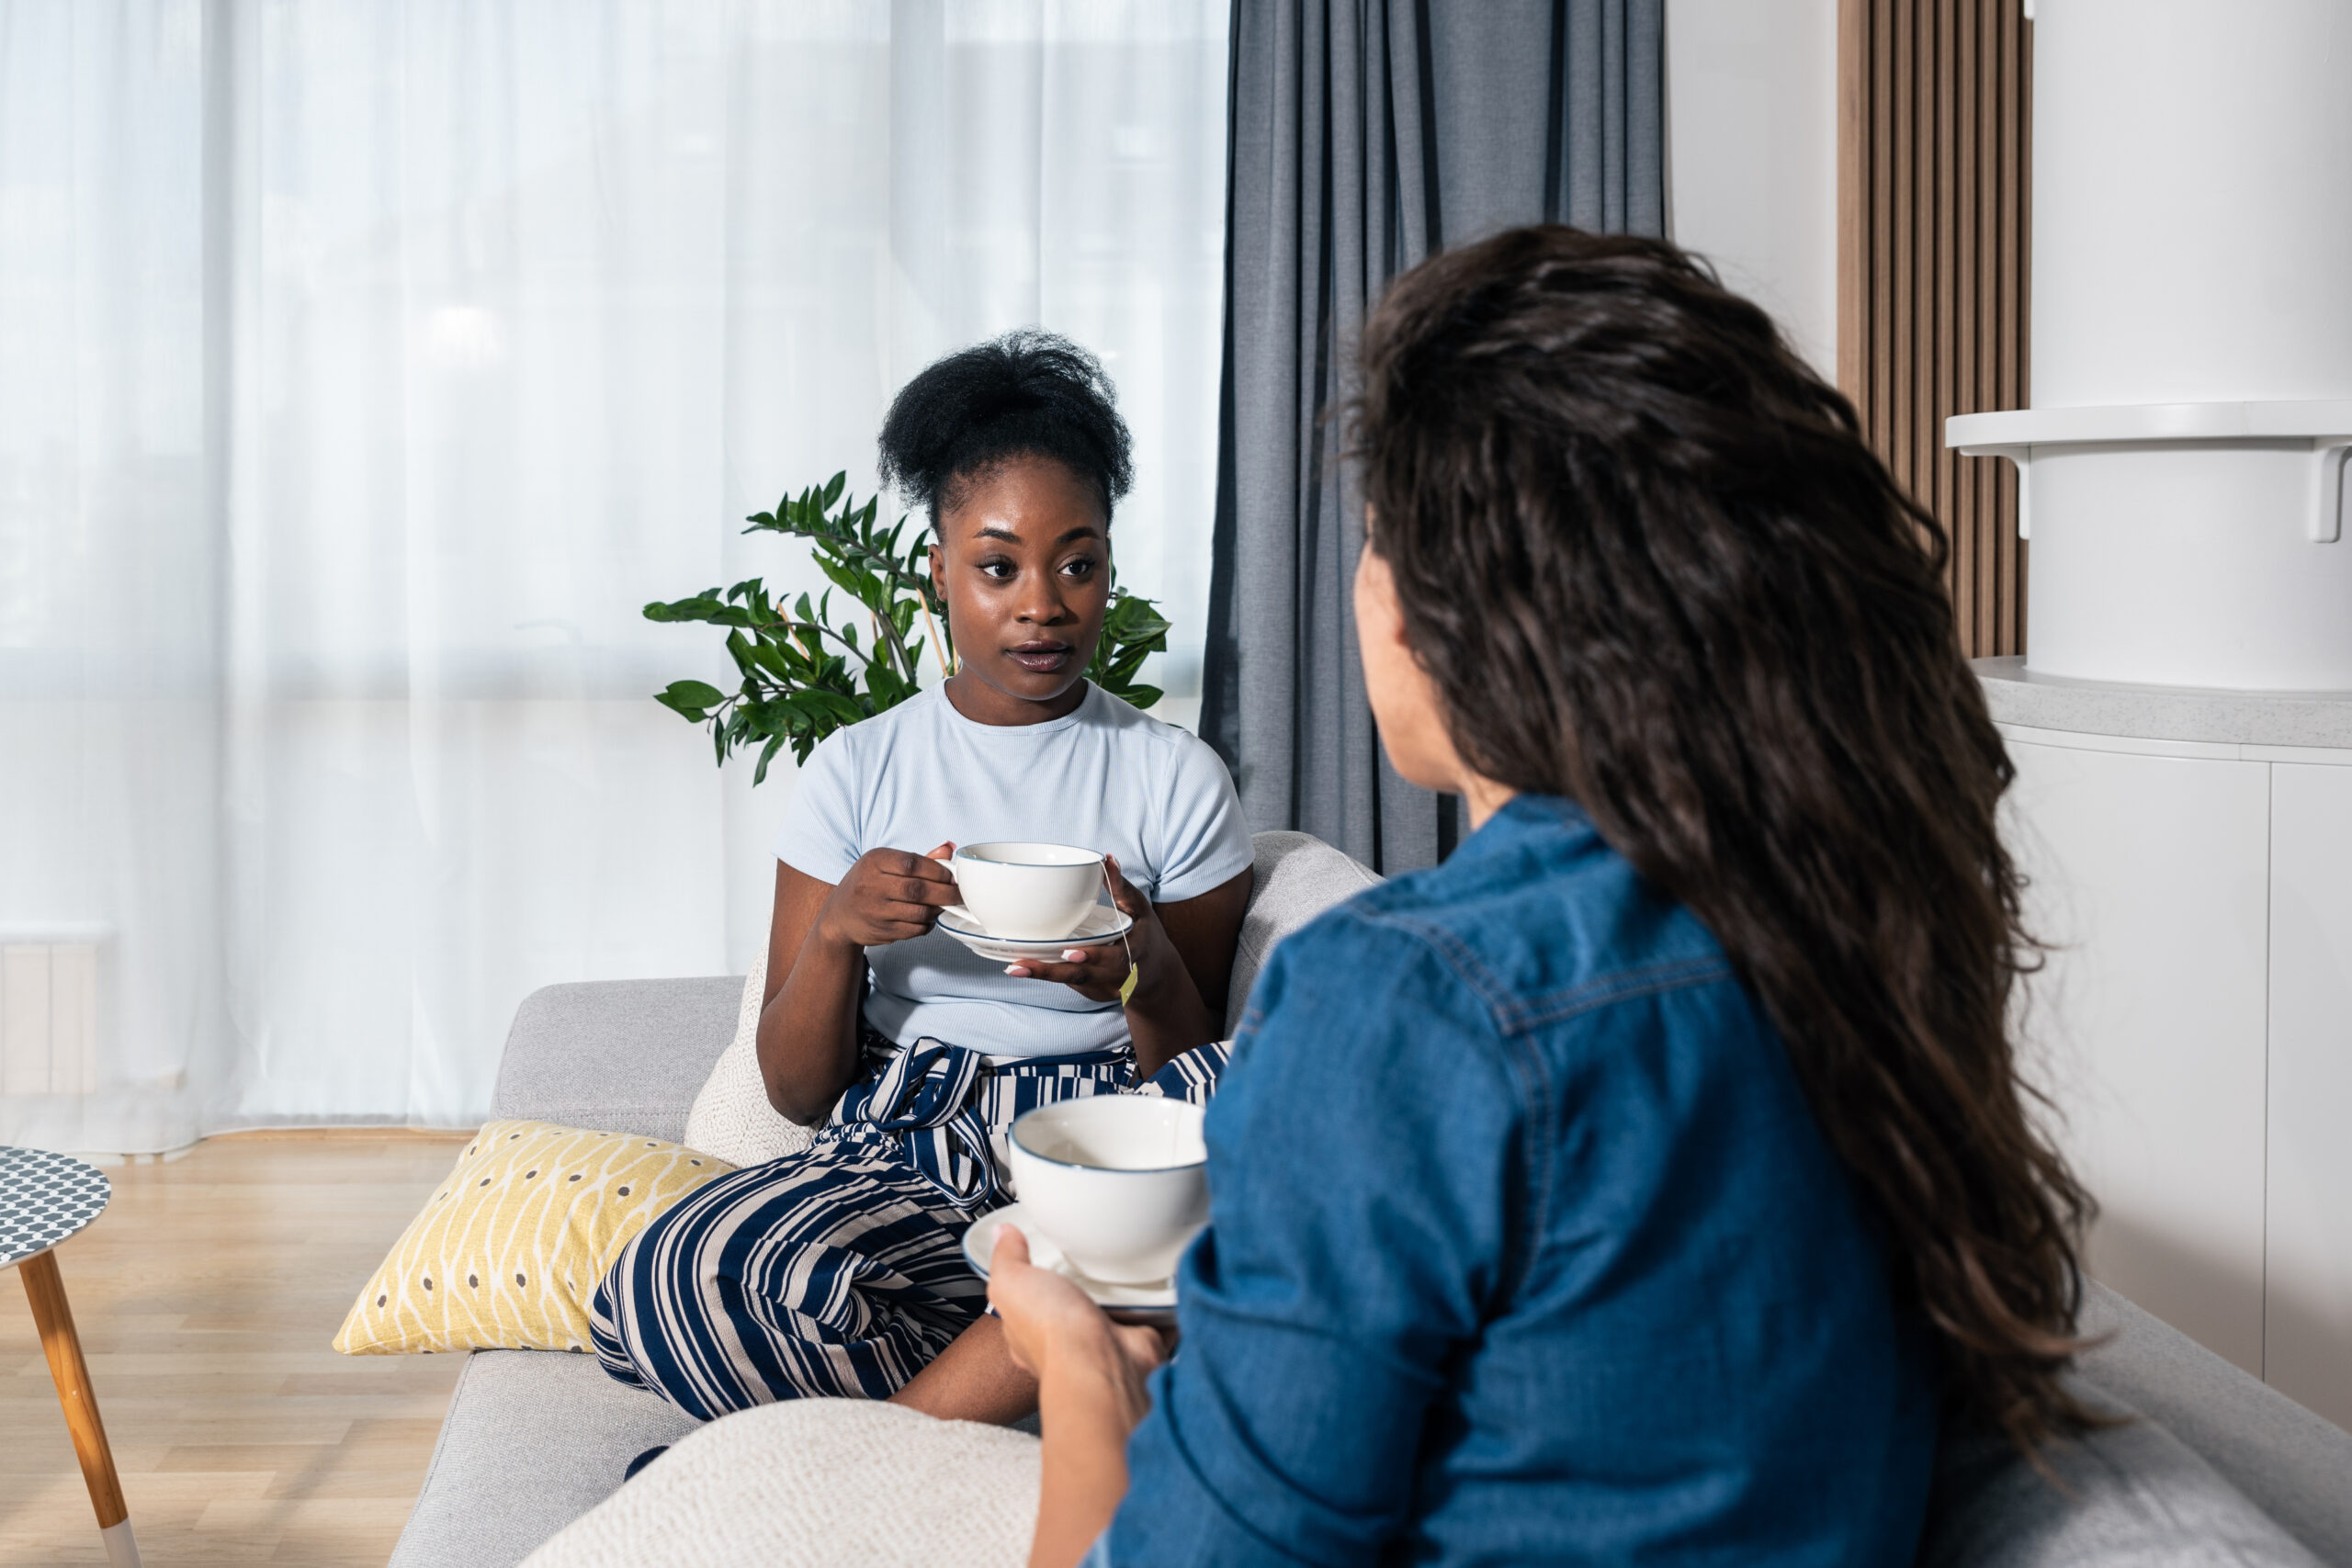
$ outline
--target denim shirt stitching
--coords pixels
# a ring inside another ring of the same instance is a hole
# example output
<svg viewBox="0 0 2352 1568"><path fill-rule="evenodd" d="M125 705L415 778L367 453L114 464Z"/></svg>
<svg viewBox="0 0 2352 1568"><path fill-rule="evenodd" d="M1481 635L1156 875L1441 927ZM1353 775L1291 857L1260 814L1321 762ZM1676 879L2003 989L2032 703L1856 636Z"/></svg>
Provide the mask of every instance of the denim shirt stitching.
<svg viewBox="0 0 2352 1568"><path fill-rule="evenodd" d="M1521 1005L1455 933L1441 926L1399 913L1366 914L1369 921L1389 927L1423 942L1487 1007L1498 1032L1508 1036L1522 1032L1509 1022Z"/></svg>
<svg viewBox="0 0 2352 1568"><path fill-rule="evenodd" d="M1423 940L1489 1009L1496 1029L1506 1036L1518 1036L1615 1002L1668 990L1695 987L1733 976L1727 961L1716 955L1669 960L1590 977L1562 992L1524 999L1512 993L1462 939L1450 930L1400 914L1382 914L1368 918Z"/></svg>
<svg viewBox="0 0 2352 1568"><path fill-rule="evenodd" d="M1487 1314L1489 1320L1508 1310L1545 1249L1556 1145L1552 1120L1541 1111L1552 1102L1551 1072L1542 1052L1525 1033L1503 1033L1500 1037L1521 1094L1521 1134L1527 1157L1528 1201L1522 1224L1499 1278Z"/></svg>
<svg viewBox="0 0 2352 1568"><path fill-rule="evenodd" d="M1726 960L1711 957L1674 960L1611 974L1560 993L1520 1006L1520 1026L1526 1031L1558 1022L1620 1002L1675 990L1690 989L1735 977Z"/></svg>

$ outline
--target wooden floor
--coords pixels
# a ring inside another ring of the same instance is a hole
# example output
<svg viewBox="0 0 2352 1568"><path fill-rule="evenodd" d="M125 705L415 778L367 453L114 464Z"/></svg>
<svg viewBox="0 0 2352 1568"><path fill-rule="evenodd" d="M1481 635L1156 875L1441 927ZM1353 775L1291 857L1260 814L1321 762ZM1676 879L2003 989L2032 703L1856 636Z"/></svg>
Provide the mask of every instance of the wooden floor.
<svg viewBox="0 0 2352 1568"><path fill-rule="evenodd" d="M210 1139L176 1162L110 1168L115 1195L105 1216L56 1251L146 1563L161 1568L185 1563L383 1564L412 1506L462 1360L461 1356L340 1357L328 1345L360 1286L455 1159L465 1134L331 1135ZM16 1270L0 1270L0 1565L105 1563L106 1557Z"/></svg>

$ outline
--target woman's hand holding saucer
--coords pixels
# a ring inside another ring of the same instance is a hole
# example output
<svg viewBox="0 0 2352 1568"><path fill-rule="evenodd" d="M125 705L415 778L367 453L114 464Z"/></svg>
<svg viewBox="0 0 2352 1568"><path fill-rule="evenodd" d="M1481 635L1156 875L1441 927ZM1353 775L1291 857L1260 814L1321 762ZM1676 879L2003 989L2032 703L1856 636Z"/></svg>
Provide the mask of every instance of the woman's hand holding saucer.
<svg viewBox="0 0 2352 1568"><path fill-rule="evenodd" d="M1120 939L1072 944L1062 951L1060 963L1024 958L1007 966L1007 976L1067 986L1090 1000L1122 1005L1135 1055L1135 1081L1147 1081L1179 1055L1219 1038L1223 998L1214 1009L1204 1000L1185 952L1171 934L1161 910L1122 875L1114 857L1104 855L1104 867L1116 908L1129 918L1130 928ZM1247 874L1219 891L1219 896L1238 892L1246 899ZM1186 910L1186 903L1170 905L1170 911Z"/></svg>
<svg viewBox="0 0 2352 1568"><path fill-rule="evenodd" d="M1132 1422L1148 1406L1144 1379L1168 1357L1172 1332L1148 1325L1114 1323L1077 1284L1057 1272L1032 1264L1026 1236L1011 1224L1000 1229L990 1257L988 1300L1004 1325L1007 1345L1018 1364L1043 1384L1053 1371L1082 1366L1114 1386Z"/></svg>
<svg viewBox="0 0 2352 1568"><path fill-rule="evenodd" d="M860 947L885 945L923 935L933 928L940 909L956 905L961 899L954 875L945 863L955 848L951 841L922 855L895 849L876 849L860 857L829 896L819 919L819 930L828 940Z"/></svg>
<svg viewBox="0 0 2352 1568"><path fill-rule="evenodd" d="M1135 970L1140 979L1166 971L1163 965L1181 964L1149 899L1125 878L1114 856L1104 857L1116 907L1134 922L1124 942L1066 950L1059 964L1028 959L1007 967L1006 975L1067 985L1089 999L1099 1002L1121 1000L1130 971L1129 952L1133 951Z"/></svg>

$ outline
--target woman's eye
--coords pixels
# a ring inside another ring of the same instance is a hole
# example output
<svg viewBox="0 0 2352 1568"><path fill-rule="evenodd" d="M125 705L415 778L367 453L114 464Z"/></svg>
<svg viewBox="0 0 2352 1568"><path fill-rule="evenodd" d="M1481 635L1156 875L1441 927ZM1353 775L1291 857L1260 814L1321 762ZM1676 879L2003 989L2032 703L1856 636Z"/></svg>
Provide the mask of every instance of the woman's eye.
<svg viewBox="0 0 2352 1568"><path fill-rule="evenodd" d="M1015 575L1016 569L1012 562L1001 559L989 559L979 563L978 570L986 576L1001 581Z"/></svg>
<svg viewBox="0 0 2352 1568"><path fill-rule="evenodd" d="M1081 558L1067 563L1063 569L1066 574L1083 580L1092 575L1096 568L1096 563L1090 558Z"/></svg>

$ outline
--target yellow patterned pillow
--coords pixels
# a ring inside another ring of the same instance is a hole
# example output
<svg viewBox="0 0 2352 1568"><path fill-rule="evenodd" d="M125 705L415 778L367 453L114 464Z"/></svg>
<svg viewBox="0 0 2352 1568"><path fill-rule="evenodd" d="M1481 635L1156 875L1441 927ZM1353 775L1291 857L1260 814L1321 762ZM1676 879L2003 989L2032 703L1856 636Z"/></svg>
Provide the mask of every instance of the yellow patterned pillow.
<svg viewBox="0 0 2352 1568"><path fill-rule="evenodd" d="M588 1303L621 1250L659 1214L696 1189L736 1167L679 1145L625 1134L597 1133L526 1120L486 1123L363 1290L333 1345L345 1354L387 1354L493 1348L584 1351L589 1348Z"/></svg>

